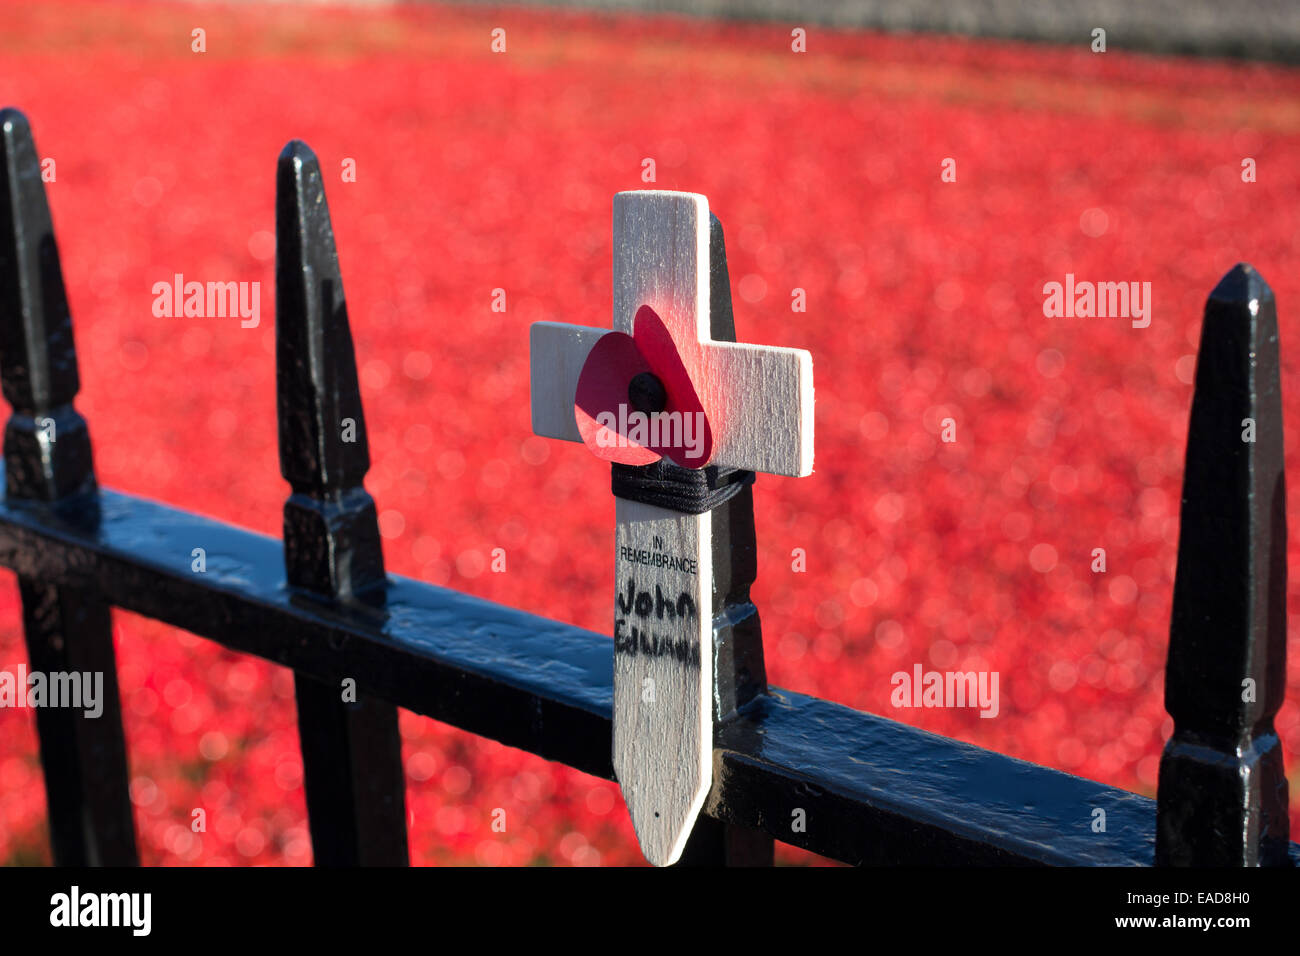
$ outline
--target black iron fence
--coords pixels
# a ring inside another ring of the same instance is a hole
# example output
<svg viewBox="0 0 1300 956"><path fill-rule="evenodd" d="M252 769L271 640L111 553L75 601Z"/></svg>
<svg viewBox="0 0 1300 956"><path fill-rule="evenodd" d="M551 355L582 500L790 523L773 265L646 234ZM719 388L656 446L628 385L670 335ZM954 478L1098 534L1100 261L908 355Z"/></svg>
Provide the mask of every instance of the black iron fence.
<svg viewBox="0 0 1300 956"><path fill-rule="evenodd" d="M276 293L277 385L281 472L291 485L281 541L96 486L87 424L73 406L79 383L70 316L38 158L26 118L11 108L0 113L0 375L12 412L4 434L5 501L0 508L0 563L18 573L30 667L43 672L103 672L105 713L95 720L76 709L40 708L37 717L54 859L59 865L137 864L109 608L122 607L294 669L311 837L317 864L406 864L406 817L396 708L400 706L611 780L612 642L608 637L385 572L374 504L362 486L369 459L349 325L319 165L304 143L289 143L278 165ZM752 498L748 491L723 505L726 533L715 533L718 647L713 785L683 860L686 864L770 864L773 838L853 864L1296 865L1300 847L1289 841L1287 782L1273 721L1285 691L1286 532L1277 327L1272 293L1250 266L1238 265L1213 289L1206 307L1188 444L1166 698L1176 729L1162 757L1157 801L766 684L757 614L747 595L754 569ZM344 703L338 688L355 679L359 703ZM195 548L221 558L195 571Z"/></svg>

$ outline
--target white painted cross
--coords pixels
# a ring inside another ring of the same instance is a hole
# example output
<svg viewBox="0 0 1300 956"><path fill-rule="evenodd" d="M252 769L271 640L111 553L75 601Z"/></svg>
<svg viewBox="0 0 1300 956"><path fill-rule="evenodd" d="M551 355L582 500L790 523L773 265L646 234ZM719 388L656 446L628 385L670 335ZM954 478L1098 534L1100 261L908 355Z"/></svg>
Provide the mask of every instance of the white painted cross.
<svg viewBox="0 0 1300 956"><path fill-rule="evenodd" d="M709 209L703 195L665 191L616 193L613 211L613 331L551 322L534 323L530 335L532 425L537 435L584 442L600 458L634 465L651 463L664 455L685 467L717 466L792 476L810 475L813 461L813 396L811 357L808 351L712 341L710 337ZM712 752L713 635L711 513L691 514L617 497L613 765L644 854L653 865L670 865L680 856L711 786Z"/></svg>

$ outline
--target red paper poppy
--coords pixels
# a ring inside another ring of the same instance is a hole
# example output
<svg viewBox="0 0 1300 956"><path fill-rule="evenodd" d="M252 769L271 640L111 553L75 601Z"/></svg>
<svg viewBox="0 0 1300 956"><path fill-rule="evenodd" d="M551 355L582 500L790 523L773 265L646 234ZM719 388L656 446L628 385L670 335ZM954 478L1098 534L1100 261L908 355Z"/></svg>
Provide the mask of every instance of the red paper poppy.
<svg viewBox="0 0 1300 956"><path fill-rule="evenodd" d="M630 465L646 465L665 457L686 468L703 468L712 457L712 429L689 372L665 323L648 305L642 305L634 318L632 335L613 331L601 337L590 351L579 376L575 400L575 419L585 445L600 459Z"/></svg>

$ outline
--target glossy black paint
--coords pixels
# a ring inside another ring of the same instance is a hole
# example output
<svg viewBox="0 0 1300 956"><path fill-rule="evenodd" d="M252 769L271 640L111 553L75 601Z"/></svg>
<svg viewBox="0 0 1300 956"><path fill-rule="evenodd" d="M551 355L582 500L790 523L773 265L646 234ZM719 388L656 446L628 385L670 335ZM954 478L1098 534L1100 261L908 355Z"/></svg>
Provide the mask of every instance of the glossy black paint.
<svg viewBox="0 0 1300 956"><path fill-rule="evenodd" d="M1201 336L1184 474L1179 550L1166 681L1166 706L1176 726L1162 756L1158 792L1159 814L1157 859L1161 864L1191 866L1285 865L1289 842L1288 789L1280 742L1272 722L1285 697L1287 540L1281 386L1276 308L1272 291L1255 270L1241 263L1225 275L1208 299ZM1254 441L1244 441L1246 419L1255 422Z"/></svg>
<svg viewBox="0 0 1300 956"><path fill-rule="evenodd" d="M8 504L23 505L92 529L98 518L95 478L87 424L72 405L79 386L70 315L38 156L27 119L15 109L0 110L0 379L12 412L4 431L5 497ZM61 586L39 575L18 577L30 670L45 673L102 674L102 715L88 718L82 709L41 707L36 712L41 760L45 776L53 859L60 865L133 865L138 862L128 784L126 750L121 720L110 607L95 590Z"/></svg>
<svg viewBox="0 0 1300 956"><path fill-rule="evenodd" d="M306 144L293 140L280 155L277 172L276 321L277 401L281 472L293 490L284 507L284 563L289 587L332 604L382 606L386 584L375 504L362 484L371 463L345 300L330 217L318 160ZM305 786L316 865L405 865L408 861L404 779L396 708L380 699L296 672L295 687Z"/></svg>

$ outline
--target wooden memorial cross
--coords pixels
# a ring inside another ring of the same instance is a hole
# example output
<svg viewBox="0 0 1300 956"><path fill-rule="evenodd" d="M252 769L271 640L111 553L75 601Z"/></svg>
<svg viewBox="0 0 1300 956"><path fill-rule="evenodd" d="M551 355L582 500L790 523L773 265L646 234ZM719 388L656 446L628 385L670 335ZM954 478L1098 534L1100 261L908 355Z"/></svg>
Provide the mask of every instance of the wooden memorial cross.
<svg viewBox="0 0 1300 956"><path fill-rule="evenodd" d="M711 786L714 674L713 514L760 472L791 476L810 475L813 461L813 398L811 356L807 351L712 340L710 333L710 214L705 196L668 191L618 192L613 205L613 330L549 322L533 323L530 336L532 425L538 435L584 442L596 456L612 463L616 505L613 765L645 857L654 865L670 865L679 859Z"/></svg>

